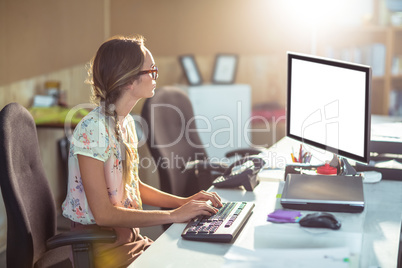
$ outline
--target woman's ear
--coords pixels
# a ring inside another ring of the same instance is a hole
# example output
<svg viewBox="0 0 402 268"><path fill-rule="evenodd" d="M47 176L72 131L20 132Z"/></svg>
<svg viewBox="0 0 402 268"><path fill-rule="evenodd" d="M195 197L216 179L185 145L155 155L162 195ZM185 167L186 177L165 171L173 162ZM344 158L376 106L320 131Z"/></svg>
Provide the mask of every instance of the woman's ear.
<svg viewBox="0 0 402 268"><path fill-rule="evenodd" d="M135 87L139 85L139 84L142 80L141 77L137 77L139 78L133 80L133 81L130 85L131 87Z"/></svg>
<svg viewBox="0 0 402 268"><path fill-rule="evenodd" d="M126 89L129 90L134 90L138 85L138 80L140 79L135 79L130 83L128 84Z"/></svg>

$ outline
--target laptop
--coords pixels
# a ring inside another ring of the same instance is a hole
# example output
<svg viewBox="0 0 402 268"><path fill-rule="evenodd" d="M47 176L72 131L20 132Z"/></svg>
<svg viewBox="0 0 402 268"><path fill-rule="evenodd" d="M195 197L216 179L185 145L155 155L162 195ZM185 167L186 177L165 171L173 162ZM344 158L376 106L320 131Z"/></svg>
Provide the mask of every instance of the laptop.
<svg viewBox="0 0 402 268"><path fill-rule="evenodd" d="M280 202L283 207L286 208L300 210L322 211L333 212L363 212L365 204L364 199L362 177L358 176L334 176L318 175L296 174L288 174L285 183Z"/></svg>

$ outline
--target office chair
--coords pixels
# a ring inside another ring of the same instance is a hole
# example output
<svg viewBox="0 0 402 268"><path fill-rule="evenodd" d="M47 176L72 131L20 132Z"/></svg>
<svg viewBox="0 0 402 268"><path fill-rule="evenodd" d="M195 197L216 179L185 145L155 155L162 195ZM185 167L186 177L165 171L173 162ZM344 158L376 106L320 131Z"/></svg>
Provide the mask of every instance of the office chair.
<svg viewBox="0 0 402 268"><path fill-rule="evenodd" d="M70 144L69 138L71 138L71 135L67 135L57 141L58 147L59 161L60 165L60 170L59 174L61 174L59 178L60 184L59 190L63 193L67 193L68 177L68 163ZM56 203L60 204L64 201L65 195L62 200L56 200Z"/></svg>
<svg viewBox="0 0 402 268"><path fill-rule="evenodd" d="M75 267L92 267L92 243L99 242L114 242L117 236L111 231L102 231L98 232L88 231L78 231L56 234L56 211L55 204L41 161L36 128L34 121L30 113L23 107L16 103L10 103L3 108L0 113L0 184L7 215L7 244L6 255L7 267L31 268L36 267L72 267L69 258L72 248Z"/></svg>
<svg viewBox="0 0 402 268"><path fill-rule="evenodd" d="M145 101L141 114L147 125L143 131L151 154L157 166L159 174L160 186L163 191L180 196L189 196L199 191L208 189L212 184L213 179L224 172L229 166L223 163L209 161L207 154L203 146L196 128L193 109L191 102L186 93L175 87L170 86L157 89L154 96ZM261 149L253 148L245 148L227 153L225 157L253 155L261 153Z"/></svg>

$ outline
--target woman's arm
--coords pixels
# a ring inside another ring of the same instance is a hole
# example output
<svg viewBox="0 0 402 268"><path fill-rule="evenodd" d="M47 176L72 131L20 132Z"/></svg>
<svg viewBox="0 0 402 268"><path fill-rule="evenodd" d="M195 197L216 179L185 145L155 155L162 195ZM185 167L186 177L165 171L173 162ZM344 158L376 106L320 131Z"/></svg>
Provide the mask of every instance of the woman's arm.
<svg viewBox="0 0 402 268"><path fill-rule="evenodd" d="M145 204L158 207L171 208L175 208L179 207L192 200L206 201L210 200L214 207L221 207L222 205L220 197L214 192L201 191L192 196L184 198L185 197L179 197L159 190L140 181L139 186L140 184L140 190L142 202Z"/></svg>
<svg viewBox="0 0 402 268"><path fill-rule="evenodd" d="M174 210L146 211L113 206L109 199L106 182L105 183L104 164L102 161L82 155L77 155L84 189L88 202L90 208L97 224L102 226L117 227L126 227L130 228L137 227L143 227L170 223L179 222L185 222L199 215L211 215L217 212L217 209L211 206L204 201L192 200L184 205ZM146 200L152 195L144 193ZM166 198L169 200L174 200L169 197ZM157 193L154 197L159 195Z"/></svg>

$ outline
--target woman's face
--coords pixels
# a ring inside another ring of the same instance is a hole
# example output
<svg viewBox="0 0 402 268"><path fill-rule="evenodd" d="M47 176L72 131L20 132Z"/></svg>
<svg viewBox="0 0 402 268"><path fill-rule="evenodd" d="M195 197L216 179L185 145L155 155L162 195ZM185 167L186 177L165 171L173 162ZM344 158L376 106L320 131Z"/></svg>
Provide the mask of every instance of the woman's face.
<svg viewBox="0 0 402 268"><path fill-rule="evenodd" d="M153 97L156 86L156 81L152 78L152 74L150 73L146 73L148 74L142 74L140 78L134 81L133 85L134 89L133 91L134 97L139 99L144 98L148 98ZM155 68L155 63L152 55L148 49L145 49L146 52L144 60L144 63L141 70L143 71L150 70Z"/></svg>

